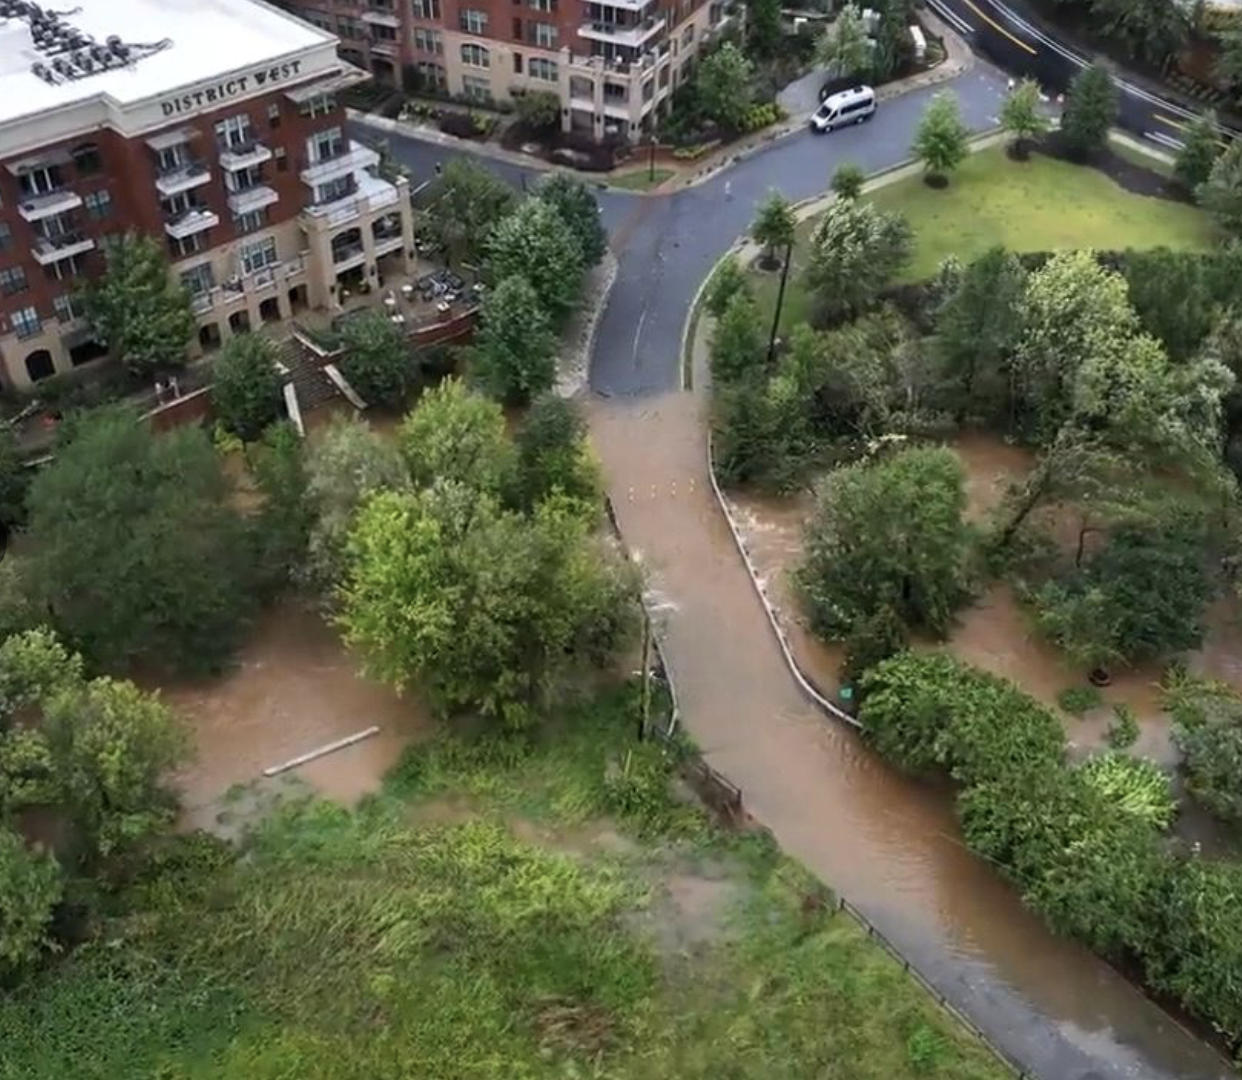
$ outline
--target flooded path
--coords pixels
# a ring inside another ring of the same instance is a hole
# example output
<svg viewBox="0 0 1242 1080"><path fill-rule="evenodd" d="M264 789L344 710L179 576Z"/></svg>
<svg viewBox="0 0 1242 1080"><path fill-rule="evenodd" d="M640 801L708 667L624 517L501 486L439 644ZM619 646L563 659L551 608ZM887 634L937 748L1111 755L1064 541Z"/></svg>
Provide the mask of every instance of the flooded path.
<svg viewBox="0 0 1242 1080"><path fill-rule="evenodd" d="M627 542L641 555L664 602L662 631L688 729L711 764L743 788L749 810L773 831L783 847L864 911L939 987L1013 1057L1047 1080L1203 1080L1231 1075L1220 1059L1089 951L1050 933L994 871L961 845L947 792L897 775L842 725L826 720L798 690L786 667L711 491L706 465L704 399L700 392L591 402L592 433Z"/></svg>
<svg viewBox="0 0 1242 1080"><path fill-rule="evenodd" d="M351 803L375 788L409 742L430 731L430 719L416 698L400 698L388 688L368 681L357 673L357 663L317 611L286 601L261 615L232 668L221 676L193 683L160 687L163 699L186 719L193 733L197 757L175 777L183 798L187 823L208 827L220 800L231 787L255 780L268 768L375 724L379 734L282 774L299 778L329 797Z"/></svg>

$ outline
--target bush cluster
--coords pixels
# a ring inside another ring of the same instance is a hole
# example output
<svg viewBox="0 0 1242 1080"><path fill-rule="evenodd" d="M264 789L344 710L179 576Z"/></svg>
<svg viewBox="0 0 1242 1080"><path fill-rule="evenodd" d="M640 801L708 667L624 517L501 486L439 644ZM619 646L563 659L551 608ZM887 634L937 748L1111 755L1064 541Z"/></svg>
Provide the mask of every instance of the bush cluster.
<svg viewBox="0 0 1242 1080"><path fill-rule="evenodd" d="M947 655L902 653L875 666L863 677L860 717L869 740L889 758L910 772L946 771L958 782L957 809L969 847L1000 866L1021 890L1025 902L1040 913L1060 932L1075 935L1109 959L1139 966L1152 988L1168 993L1231 1040L1242 1038L1242 864L1198 860L1170 850L1159 828L1170 815L1167 790L1144 764L1120 764L1113 758L1078 770L1067 765L1061 725L1047 709L1006 681L967 666Z"/></svg>
<svg viewBox="0 0 1242 1080"><path fill-rule="evenodd" d="M750 133L761 129L784 119L786 115L780 105L775 102L751 105L742 116L741 133Z"/></svg>

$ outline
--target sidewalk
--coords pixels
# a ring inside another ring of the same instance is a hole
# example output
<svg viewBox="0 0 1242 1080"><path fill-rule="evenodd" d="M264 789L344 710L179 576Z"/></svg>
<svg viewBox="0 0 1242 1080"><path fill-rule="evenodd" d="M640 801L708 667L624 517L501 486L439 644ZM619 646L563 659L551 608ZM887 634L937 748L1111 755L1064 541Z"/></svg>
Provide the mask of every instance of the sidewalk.
<svg viewBox="0 0 1242 1080"><path fill-rule="evenodd" d="M806 97L806 88L814 84L816 99L809 107L787 110L791 113L785 122L741 138L696 161L682 163L662 159L658 166L675 174L651 190L631 193L637 196L658 196L697 185L704 182L726 167L745 159L776 141L802 129L818 103L818 88L825 76L817 69L793 83L778 95L778 101ZM397 134L537 171L568 171L589 184L608 184L612 178L643 170L645 159L640 154L608 173L589 173L554 165L542 159L495 145L448 135L433 127L363 113L350 109L348 115L349 120L378 131ZM946 58L934 68L881 86L877 92L878 101L886 101L913 91L952 80L967 72L974 66L975 56L965 41L945 23L930 12L922 11L919 16L931 34L944 40Z"/></svg>

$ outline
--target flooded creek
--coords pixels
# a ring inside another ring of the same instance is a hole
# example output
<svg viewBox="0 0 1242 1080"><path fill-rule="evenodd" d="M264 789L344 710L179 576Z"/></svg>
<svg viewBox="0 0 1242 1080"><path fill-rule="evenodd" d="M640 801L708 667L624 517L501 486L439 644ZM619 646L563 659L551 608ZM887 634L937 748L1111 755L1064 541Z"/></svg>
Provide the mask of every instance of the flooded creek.
<svg viewBox="0 0 1242 1080"><path fill-rule="evenodd" d="M865 912L954 1003L965 1009L996 1043L1039 1075L1060 1080L1211 1078L1231 1075L1221 1059L1086 949L1050 933L995 871L962 845L946 789L901 777L865 747L853 731L829 720L798 690L787 669L711 491L707 469L701 394L681 393L629 401L592 401L591 431L627 543L642 554L653 588L665 601L661 630L687 728L711 764L741 787L751 814L772 829L784 848ZM795 622L785 569L796 557L805 502L780 505L749 502L742 506L750 548L803 662L827 686L833 686L840 654L815 642Z"/></svg>
<svg viewBox="0 0 1242 1080"><path fill-rule="evenodd" d="M216 803L231 787L258 779L264 770L373 725L379 728L378 734L288 772L331 798L351 803L377 787L406 744L431 730L429 718L417 699L399 695L358 675L356 660L317 611L288 600L261 615L231 669L216 678L160 687L163 699L187 720L193 735L195 759L177 775L189 824L209 824Z"/></svg>

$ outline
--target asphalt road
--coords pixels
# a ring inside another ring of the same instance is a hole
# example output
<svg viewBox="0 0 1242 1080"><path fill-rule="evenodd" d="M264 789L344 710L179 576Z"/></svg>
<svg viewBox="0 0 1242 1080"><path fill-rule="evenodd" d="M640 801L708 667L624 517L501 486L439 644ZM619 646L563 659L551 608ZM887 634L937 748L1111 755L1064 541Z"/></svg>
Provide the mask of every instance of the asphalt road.
<svg viewBox="0 0 1242 1080"><path fill-rule="evenodd" d="M1059 40L1055 30L1021 0L926 0L929 6L966 38L977 52L983 53L1012 74L1036 78L1049 96L1064 93L1074 75L1091 62L1081 52ZM1195 113L1125 78L1119 79L1119 124L1125 129L1171 152L1180 148L1182 134Z"/></svg>
<svg viewBox="0 0 1242 1080"><path fill-rule="evenodd" d="M797 201L823 192L834 169L844 161L856 161L869 173L907 160L914 131L932 91L924 89L883 104L872 122L820 136L800 129L703 183L665 196L645 196L610 190L599 191L602 215L619 262L618 276L599 329L590 375L592 390L607 397L655 393L678 387L680 338L688 310L703 278L736 238L748 229L758 204L774 189ZM1004 77L984 64L949 85L957 93L965 123L979 131L993 126L1006 85ZM394 156L414 170L416 180L430 176L434 165L463 152L409 138L390 137ZM515 185L535 179L537 171L490 159L484 163Z"/></svg>

